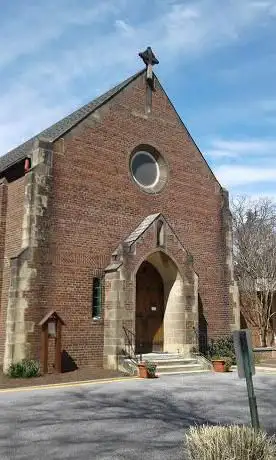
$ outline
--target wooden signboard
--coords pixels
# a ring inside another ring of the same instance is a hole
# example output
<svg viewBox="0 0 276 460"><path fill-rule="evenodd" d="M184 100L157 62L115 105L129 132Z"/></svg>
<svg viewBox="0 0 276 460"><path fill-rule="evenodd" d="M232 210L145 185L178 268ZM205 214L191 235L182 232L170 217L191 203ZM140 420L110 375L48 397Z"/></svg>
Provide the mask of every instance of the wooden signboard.
<svg viewBox="0 0 276 460"><path fill-rule="evenodd" d="M39 326L41 326L41 363L42 369L44 374L48 372L48 365L49 343L49 337L54 338L55 342L55 372L60 373L61 371L61 334L62 328L65 324L64 322L58 314L58 313L52 310L40 321Z"/></svg>

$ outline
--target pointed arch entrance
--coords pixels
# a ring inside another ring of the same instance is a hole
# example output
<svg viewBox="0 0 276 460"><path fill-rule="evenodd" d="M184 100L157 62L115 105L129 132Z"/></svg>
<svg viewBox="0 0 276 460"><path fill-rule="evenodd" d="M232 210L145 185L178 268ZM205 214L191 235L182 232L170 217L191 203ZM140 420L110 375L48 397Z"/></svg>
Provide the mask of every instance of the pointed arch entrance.
<svg viewBox="0 0 276 460"><path fill-rule="evenodd" d="M164 289L163 280L157 269L148 261L144 261L139 268L136 275L136 319L135 324L136 328L135 335L135 347L136 353L149 353L155 351L163 351L164 337L164 330L163 326L164 314Z"/></svg>
<svg viewBox="0 0 276 460"><path fill-rule="evenodd" d="M117 369L121 358L127 356L133 357L138 352L161 351L171 353L181 353L188 356L191 348L195 343L195 335L194 328L197 328L198 318L197 302L198 298L198 277L193 268L193 257L184 247L173 229L161 213L157 213L146 217L125 239L112 254L111 263L105 268L104 291L104 366L108 368Z"/></svg>

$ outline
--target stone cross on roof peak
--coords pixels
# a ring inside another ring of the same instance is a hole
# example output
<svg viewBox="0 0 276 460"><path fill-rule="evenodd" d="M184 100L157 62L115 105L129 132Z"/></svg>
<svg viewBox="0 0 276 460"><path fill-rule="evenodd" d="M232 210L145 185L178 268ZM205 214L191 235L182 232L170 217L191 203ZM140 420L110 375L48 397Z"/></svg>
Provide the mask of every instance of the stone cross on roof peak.
<svg viewBox="0 0 276 460"><path fill-rule="evenodd" d="M140 52L139 55L143 61L146 65L147 69L147 76L146 74L147 81L150 87L153 89L153 76L152 69L153 65L158 64L159 64L159 62L152 50L151 47L147 47L147 48L144 52Z"/></svg>
<svg viewBox="0 0 276 460"><path fill-rule="evenodd" d="M139 55L142 59L146 65L146 66L151 65L159 64L159 62L155 55L154 54L151 48L152 47L147 47L147 48L144 52L140 52Z"/></svg>

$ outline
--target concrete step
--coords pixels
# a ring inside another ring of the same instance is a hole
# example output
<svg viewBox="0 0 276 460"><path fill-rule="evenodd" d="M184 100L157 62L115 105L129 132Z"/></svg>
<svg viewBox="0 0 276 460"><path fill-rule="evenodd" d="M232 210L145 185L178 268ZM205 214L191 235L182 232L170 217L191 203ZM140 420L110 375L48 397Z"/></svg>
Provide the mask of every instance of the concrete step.
<svg viewBox="0 0 276 460"><path fill-rule="evenodd" d="M205 371L204 367L196 358L192 358L176 353L163 353L150 353L141 355L142 361L149 361L154 362L157 366L156 372L161 375L180 374L187 372L198 372Z"/></svg>
<svg viewBox="0 0 276 460"><path fill-rule="evenodd" d="M166 360L177 360L179 359L184 360L188 360L192 359L192 358L185 356L181 354L173 353L148 353L146 354L142 354L142 360L154 361L154 362ZM140 358L140 355L137 355L138 358Z"/></svg>
<svg viewBox="0 0 276 460"><path fill-rule="evenodd" d="M194 371L203 370L203 367L199 364L190 364L192 365L187 364L181 365L169 364L167 365L161 366L157 365L157 367L156 372L160 374L167 373L165 374L171 373L169 374L178 373L184 373L188 371Z"/></svg>
<svg viewBox="0 0 276 460"><path fill-rule="evenodd" d="M154 360L153 362L159 367L161 367L171 365L179 365L177 366L184 365L194 365L198 364L198 361L195 359L187 359L189 358L184 359L179 358L177 359L172 359Z"/></svg>

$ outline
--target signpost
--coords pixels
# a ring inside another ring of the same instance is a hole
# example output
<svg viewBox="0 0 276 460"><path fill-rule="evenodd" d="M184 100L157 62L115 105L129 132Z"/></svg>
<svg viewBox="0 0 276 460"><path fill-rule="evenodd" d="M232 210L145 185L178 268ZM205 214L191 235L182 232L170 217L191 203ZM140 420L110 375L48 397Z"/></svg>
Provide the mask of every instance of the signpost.
<svg viewBox="0 0 276 460"><path fill-rule="evenodd" d="M239 378L245 378L247 387L248 396L251 418L252 427L255 429L259 429L260 427L257 406L256 397L254 393L254 389L252 377L255 373L254 355L253 354L251 336L251 331L247 329L245 330L238 330L233 332L234 344L235 351Z"/></svg>

